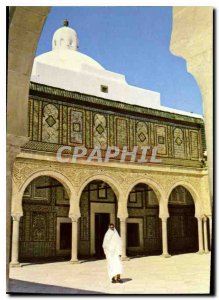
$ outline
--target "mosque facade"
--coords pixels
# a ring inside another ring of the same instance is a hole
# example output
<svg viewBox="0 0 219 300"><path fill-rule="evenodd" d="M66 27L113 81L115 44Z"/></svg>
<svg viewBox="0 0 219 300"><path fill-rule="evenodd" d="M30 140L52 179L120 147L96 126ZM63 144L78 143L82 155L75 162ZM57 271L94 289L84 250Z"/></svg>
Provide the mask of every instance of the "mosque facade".
<svg viewBox="0 0 219 300"><path fill-rule="evenodd" d="M79 44L76 32L65 21L63 26L54 33L51 51L36 57L34 62L29 91L29 140L15 160L13 171L12 206L12 240L11 265L16 266L23 262L65 259L75 263L84 258L103 257L102 245L103 237L110 223L114 223L120 234L123 242L123 259L138 255L161 255L168 257L175 254L192 252L207 253L211 247L211 207L208 182L208 173L204 155L206 150L204 124L202 116L165 107L160 104L160 94L129 85L126 81L125 76L105 70L98 62L78 51ZM78 159L73 159L75 152Z"/></svg>

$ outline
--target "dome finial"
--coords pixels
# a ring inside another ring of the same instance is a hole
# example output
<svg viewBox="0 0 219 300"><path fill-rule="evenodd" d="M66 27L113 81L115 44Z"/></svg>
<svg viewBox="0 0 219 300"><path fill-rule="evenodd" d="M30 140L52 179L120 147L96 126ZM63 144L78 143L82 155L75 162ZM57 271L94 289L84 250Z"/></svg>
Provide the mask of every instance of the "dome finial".
<svg viewBox="0 0 219 300"><path fill-rule="evenodd" d="M63 26L68 27L69 25L69 23L67 19L65 19L63 23Z"/></svg>
<svg viewBox="0 0 219 300"><path fill-rule="evenodd" d="M78 47L78 42L77 33L73 29L68 26L69 24L68 20L66 18L63 23L63 26L57 30L56 31L53 36L52 47L53 50L62 49L68 49L77 51Z"/></svg>

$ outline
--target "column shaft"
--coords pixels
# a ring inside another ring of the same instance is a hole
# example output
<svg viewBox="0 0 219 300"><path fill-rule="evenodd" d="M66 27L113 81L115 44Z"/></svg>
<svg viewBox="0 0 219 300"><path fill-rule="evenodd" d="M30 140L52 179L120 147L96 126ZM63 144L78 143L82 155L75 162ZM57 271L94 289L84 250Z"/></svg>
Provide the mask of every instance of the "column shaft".
<svg viewBox="0 0 219 300"><path fill-rule="evenodd" d="M202 222L202 218L200 217L197 218L198 224L198 234L199 250L199 254L203 254L204 253L203 246L203 231Z"/></svg>
<svg viewBox="0 0 219 300"><path fill-rule="evenodd" d="M71 263L78 263L78 218L77 220L73 219L72 220L72 242L71 259Z"/></svg>
<svg viewBox="0 0 219 300"><path fill-rule="evenodd" d="M128 257L126 255L126 231L127 233L126 228L126 218L124 219L120 219L120 233L122 241L122 260L128 260Z"/></svg>
<svg viewBox="0 0 219 300"><path fill-rule="evenodd" d="M209 252L208 247L208 243L207 228L207 218L205 217L203 218L204 224L204 252L207 253Z"/></svg>
<svg viewBox="0 0 219 300"><path fill-rule="evenodd" d="M162 256L165 257L170 257L170 254L168 252L168 245L167 230L167 218L162 218L162 243L163 251Z"/></svg>
<svg viewBox="0 0 219 300"><path fill-rule="evenodd" d="M20 215L19 217L15 216L17 217L13 217L13 223L12 240L12 247L11 260L10 264L13 268L13 266L20 266L18 258L19 256L19 231Z"/></svg>

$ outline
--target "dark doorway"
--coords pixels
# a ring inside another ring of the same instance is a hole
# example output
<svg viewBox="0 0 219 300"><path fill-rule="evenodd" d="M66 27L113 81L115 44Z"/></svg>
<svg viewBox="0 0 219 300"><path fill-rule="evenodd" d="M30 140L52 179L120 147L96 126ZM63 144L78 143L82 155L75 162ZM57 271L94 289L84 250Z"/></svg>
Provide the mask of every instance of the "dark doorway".
<svg viewBox="0 0 219 300"><path fill-rule="evenodd" d="M60 250L66 250L71 249L71 245L72 231L72 224L70 223L61 223L60 226Z"/></svg>
<svg viewBox="0 0 219 300"><path fill-rule="evenodd" d="M179 206L169 205L169 209L170 217L168 220L168 243L169 253L172 254L190 253L198 251L198 235L197 220L194 216L195 212L195 208L194 205L188 206Z"/></svg>
<svg viewBox="0 0 219 300"><path fill-rule="evenodd" d="M127 223L127 247L138 247L140 246L139 233L139 224L137 223Z"/></svg>
<svg viewBox="0 0 219 300"><path fill-rule="evenodd" d="M95 216L95 249L96 257L98 258L102 258L105 256L103 250L102 246L103 240L105 234L108 229L108 226L110 222L110 214L108 213L96 213Z"/></svg>

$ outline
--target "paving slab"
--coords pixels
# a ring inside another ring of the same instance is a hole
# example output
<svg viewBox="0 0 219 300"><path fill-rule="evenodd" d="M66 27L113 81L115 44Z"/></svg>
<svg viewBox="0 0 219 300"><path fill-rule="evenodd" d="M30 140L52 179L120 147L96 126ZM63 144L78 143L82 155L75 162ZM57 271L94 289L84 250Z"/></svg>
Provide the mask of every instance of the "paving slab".
<svg viewBox="0 0 219 300"><path fill-rule="evenodd" d="M40 264L24 264L20 267L16 268L10 268L10 283L8 292L15 293L64 294L165 294L209 294L210 290L210 254L200 255L196 253L172 256L169 258L164 258L160 256L153 256L134 258L123 262L124 272L122 276L123 280L123 284L112 284L108 278L106 260L87 261L79 264L72 264L69 262L59 262Z"/></svg>

